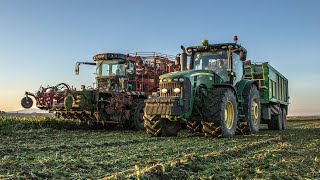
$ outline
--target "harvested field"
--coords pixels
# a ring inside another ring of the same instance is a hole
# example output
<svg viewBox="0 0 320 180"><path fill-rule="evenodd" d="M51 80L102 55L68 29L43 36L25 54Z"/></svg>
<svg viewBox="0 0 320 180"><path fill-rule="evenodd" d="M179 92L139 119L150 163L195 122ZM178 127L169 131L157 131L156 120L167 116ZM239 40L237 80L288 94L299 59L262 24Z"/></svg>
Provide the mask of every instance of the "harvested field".
<svg viewBox="0 0 320 180"><path fill-rule="evenodd" d="M285 178L320 178L320 156L319 152L320 142L320 121L315 120L309 121L289 121L289 129L285 131L268 131L264 125L259 134L255 135L236 136L231 139L212 139L199 135L192 135L183 130L178 137L166 138L151 138L145 132L98 130L90 130L88 126L79 122L45 117L36 119L0 117L0 179L7 178L37 178L42 179L46 178L99 179L103 178L110 179L138 178L145 179L197 179L202 178L206 179L217 178L264 178L268 179Z"/></svg>

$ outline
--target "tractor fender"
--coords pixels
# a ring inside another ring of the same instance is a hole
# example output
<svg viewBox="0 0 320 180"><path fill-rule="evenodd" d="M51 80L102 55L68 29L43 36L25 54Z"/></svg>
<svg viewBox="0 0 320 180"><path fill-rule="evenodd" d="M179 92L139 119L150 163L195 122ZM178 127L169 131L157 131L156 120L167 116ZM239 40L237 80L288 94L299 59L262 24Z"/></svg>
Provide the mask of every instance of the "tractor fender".
<svg viewBox="0 0 320 180"><path fill-rule="evenodd" d="M201 88L202 88L206 90L207 90L207 86L205 84L201 84L195 88L193 96L196 96L197 92L198 94Z"/></svg>
<svg viewBox="0 0 320 180"><path fill-rule="evenodd" d="M230 88L233 92L236 97L236 100L238 100L236 88L232 85L230 84L224 84L220 83L222 84L214 84L213 87L221 87Z"/></svg>
<svg viewBox="0 0 320 180"><path fill-rule="evenodd" d="M253 80L249 80L245 85L241 94L244 96L248 96L249 93L252 85L256 85L256 86L259 91L259 86L257 81Z"/></svg>

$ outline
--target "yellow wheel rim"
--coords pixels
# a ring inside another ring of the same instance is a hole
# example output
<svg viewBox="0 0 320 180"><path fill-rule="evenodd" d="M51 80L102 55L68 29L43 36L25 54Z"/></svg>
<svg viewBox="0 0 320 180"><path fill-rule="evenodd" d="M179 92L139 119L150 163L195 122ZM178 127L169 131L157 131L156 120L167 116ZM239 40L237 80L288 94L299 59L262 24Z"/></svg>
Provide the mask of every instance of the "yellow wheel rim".
<svg viewBox="0 0 320 180"><path fill-rule="evenodd" d="M251 114L253 123L256 124L258 123L259 110L259 106L257 100L258 99L254 99L252 103L251 110Z"/></svg>
<svg viewBox="0 0 320 180"><path fill-rule="evenodd" d="M234 110L233 105L231 101L228 101L225 108L225 124L228 129L231 129L233 125L234 119Z"/></svg>

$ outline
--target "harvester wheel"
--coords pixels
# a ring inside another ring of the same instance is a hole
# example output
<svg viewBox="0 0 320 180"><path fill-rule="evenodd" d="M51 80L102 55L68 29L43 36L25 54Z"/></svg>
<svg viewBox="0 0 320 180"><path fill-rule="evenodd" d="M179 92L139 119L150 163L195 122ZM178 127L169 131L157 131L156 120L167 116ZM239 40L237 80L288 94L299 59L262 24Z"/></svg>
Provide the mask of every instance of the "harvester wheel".
<svg viewBox="0 0 320 180"><path fill-rule="evenodd" d="M202 130L207 136L218 137L223 137L230 138L234 136L236 130L238 119L238 115L237 104L235 95L231 89L225 88L216 88L208 90L207 96L204 100L204 104L202 109L202 113L204 120L202 123L203 128Z"/></svg>
<svg viewBox="0 0 320 180"><path fill-rule="evenodd" d="M273 115L272 114L271 119L268 124L268 129L271 130L280 130L284 129L282 127L283 122L282 118L283 116L281 108L278 115Z"/></svg>
<svg viewBox="0 0 320 180"><path fill-rule="evenodd" d="M27 109L31 108L33 104L33 100L29 97L24 97L21 101L21 103L22 107Z"/></svg>
<svg viewBox="0 0 320 180"><path fill-rule="evenodd" d="M178 121L171 121L167 119L161 118L158 116L149 117L144 116L145 126L146 130L148 134L154 137L169 136L176 136L180 129L180 122Z"/></svg>
<svg viewBox="0 0 320 180"><path fill-rule="evenodd" d="M202 131L202 125L200 121L190 121L186 123L187 125L186 127L189 133L201 133Z"/></svg>
<svg viewBox="0 0 320 180"><path fill-rule="evenodd" d="M145 104L143 100L139 99L134 99L132 106L131 106L129 122L129 126L131 125L132 128L136 130L144 130L144 121L143 116Z"/></svg>
<svg viewBox="0 0 320 180"><path fill-rule="evenodd" d="M245 97L244 102L244 108L243 106L245 113L245 120L247 123L247 129L249 133L255 134L259 132L261 116L261 109L259 92L256 86L254 84L250 89L248 94L249 95Z"/></svg>
<svg viewBox="0 0 320 180"><path fill-rule="evenodd" d="M286 130L287 128L287 115L286 110L287 109L283 108L282 113L282 130Z"/></svg>

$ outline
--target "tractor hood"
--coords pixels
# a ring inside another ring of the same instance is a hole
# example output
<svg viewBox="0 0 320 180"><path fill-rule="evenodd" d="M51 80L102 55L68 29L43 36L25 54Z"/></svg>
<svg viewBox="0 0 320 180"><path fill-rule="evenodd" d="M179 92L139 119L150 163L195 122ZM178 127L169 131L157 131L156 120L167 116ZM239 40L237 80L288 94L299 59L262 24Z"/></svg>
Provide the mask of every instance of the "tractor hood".
<svg viewBox="0 0 320 180"><path fill-rule="evenodd" d="M212 71L208 70L189 70L185 71L181 71L169 73L162 75L159 77L160 79L167 78L176 78L185 77L189 77L197 75L204 74L208 75L211 74L213 75L214 73Z"/></svg>

